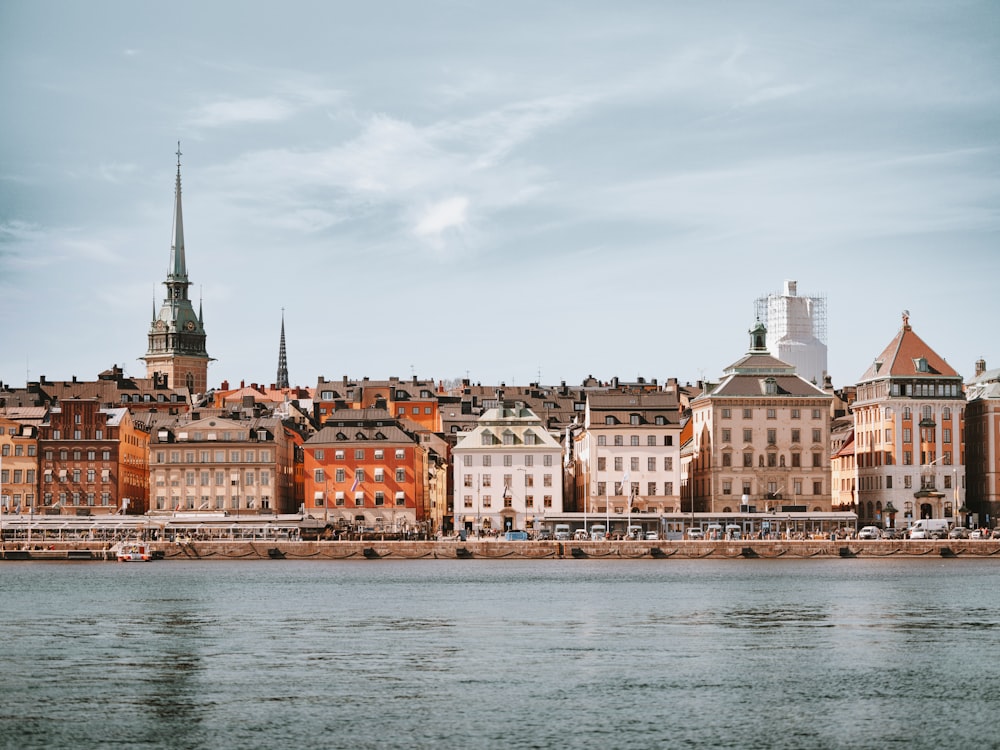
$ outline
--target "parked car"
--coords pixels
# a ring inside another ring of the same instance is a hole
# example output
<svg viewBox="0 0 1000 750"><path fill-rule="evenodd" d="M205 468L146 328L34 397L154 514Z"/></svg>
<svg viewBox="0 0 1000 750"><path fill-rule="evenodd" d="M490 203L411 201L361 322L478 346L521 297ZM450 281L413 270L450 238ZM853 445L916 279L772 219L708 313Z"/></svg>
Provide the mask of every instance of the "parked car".
<svg viewBox="0 0 1000 750"><path fill-rule="evenodd" d="M864 526L858 533L858 539L873 540L881 538L882 536L881 530L875 526Z"/></svg>
<svg viewBox="0 0 1000 750"><path fill-rule="evenodd" d="M689 528L686 533L688 540L699 540L704 539L704 531L699 528Z"/></svg>
<svg viewBox="0 0 1000 750"><path fill-rule="evenodd" d="M908 535L910 540L926 539L930 538L929 532L925 529L921 528L914 528L909 531Z"/></svg>
<svg viewBox="0 0 1000 750"><path fill-rule="evenodd" d="M887 528L882 530L882 538L887 539L900 539L904 537L900 529L894 528Z"/></svg>
<svg viewBox="0 0 1000 750"><path fill-rule="evenodd" d="M537 540L549 540L553 539L553 533L551 529L543 528L538 531L537 536Z"/></svg>
<svg viewBox="0 0 1000 750"><path fill-rule="evenodd" d="M648 541L654 541L659 540L659 536L658 532L654 531L647 531L644 538Z"/></svg>
<svg viewBox="0 0 1000 750"><path fill-rule="evenodd" d="M980 540L984 538L982 530L978 529L972 529L969 534L969 539L973 539Z"/></svg>
<svg viewBox="0 0 1000 750"><path fill-rule="evenodd" d="M966 528L958 526L950 530L948 534L948 538L953 539L969 539L969 532Z"/></svg>
<svg viewBox="0 0 1000 750"><path fill-rule="evenodd" d="M590 536L589 532L585 529L577 529L573 536L574 540L589 540Z"/></svg>
<svg viewBox="0 0 1000 750"><path fill-rule="evenodd" d="M996 539L1000 539L1000 527L998 527L993 530L991 534L991 538Z"/></svg>

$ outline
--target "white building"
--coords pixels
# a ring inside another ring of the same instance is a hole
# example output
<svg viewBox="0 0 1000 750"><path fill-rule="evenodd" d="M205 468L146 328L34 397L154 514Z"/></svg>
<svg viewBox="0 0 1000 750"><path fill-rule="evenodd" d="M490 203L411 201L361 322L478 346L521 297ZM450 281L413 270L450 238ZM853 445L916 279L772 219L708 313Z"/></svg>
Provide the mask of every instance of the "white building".
<svg viewBox="0 0 1000 750"><path fill-rule="evenodd" d="M817 296L798 296L796 280L785 280L783 294L772 293L756 300L756 316L767 328L766 349L777 359L794 366L797 374L808 381L823 387L828 366L826 335L826 298Z"/></svg>
<svg viewBox="0 0 1000 750"><path fill-rule="evenodd" d="M534 529L546 513L563 513L562 448L559 442L548 433L539 417L522 403L508 404L501 401L502 406L486 411L478 420L475 429L461 436L453 450L455 528L485 533Z"/></svg>

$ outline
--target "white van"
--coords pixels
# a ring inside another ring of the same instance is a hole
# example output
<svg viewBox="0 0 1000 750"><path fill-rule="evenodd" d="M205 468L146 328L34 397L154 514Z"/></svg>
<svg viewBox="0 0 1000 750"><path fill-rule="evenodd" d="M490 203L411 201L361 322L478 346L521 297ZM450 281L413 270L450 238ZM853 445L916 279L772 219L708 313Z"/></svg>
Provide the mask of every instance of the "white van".
<svg viewBox="0 0 1000 750"><path fill-rule="evenodd" d="M554 540L569 540L571 536L570 524L556 524L554 528Z"/></svg>
<svg viewBox="0 0 1000 750"><path fill-rule="evenodd" d="M642 526L638 525L629 525L627 531L627 538L634 540L639 540L643 538L643 531Z"/></svg>
<svg viewBox="0 0 1000 750"><path fill-rule="evenodd" d="M591 540L596 541L602 541L606 539L607 535L607 527L602 524L593 524L590 530L591 536Z"/></svg>
<svg viewBox="0 0 1000 750"><path fill-rule="evenodd" d="M947 519L940 518L938 519L921 519L914 522L907 530L908 537L912 539L942 538L946 538L951 525Z"/></svg>

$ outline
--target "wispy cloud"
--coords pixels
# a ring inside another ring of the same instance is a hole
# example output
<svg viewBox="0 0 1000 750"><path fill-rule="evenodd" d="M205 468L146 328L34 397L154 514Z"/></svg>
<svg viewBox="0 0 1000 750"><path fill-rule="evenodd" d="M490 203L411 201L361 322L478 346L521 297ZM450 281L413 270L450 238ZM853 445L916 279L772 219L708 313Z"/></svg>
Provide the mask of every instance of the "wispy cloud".
<svg viewBox="0 0 1000 750"><path fill-rule="evenodd" d="M217 128L241 124L284 122L301 113L310 109L334 104L343 98L343 92L315 85L310 82L288 81L278 81L268 87L272 92L262 96L243 97L230 95L217 97L198 106L189 118L189 125L198 128Z"/></svg>
<svg viewBox="0 0 1000 750"><path fill-rule="evenodd" d="M439 202L431 206L426 210L414 229L414 233L420 236L433 236L440 235L447 230L459 229L466 224L469 201L467 197L457 196Z"/></svg>

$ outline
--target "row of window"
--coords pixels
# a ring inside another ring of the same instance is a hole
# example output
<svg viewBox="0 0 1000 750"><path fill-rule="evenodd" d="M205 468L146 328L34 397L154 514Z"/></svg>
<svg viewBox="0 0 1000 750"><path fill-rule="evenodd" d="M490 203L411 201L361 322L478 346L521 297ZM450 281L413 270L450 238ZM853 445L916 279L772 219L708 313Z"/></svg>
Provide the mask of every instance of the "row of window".
<svg viewBox="0 0 1000 750"><path fill-rule="evenodd" d="M82 461L85 454L87 461L96 461L97 451L93 450L83 451L79 450L69 451L64 449L59 451L59 461L65 461L70 460L71 455L73 461ZM111 461L111 450L101 450L101 460L106 461ZM46 450L44 453L44 460L50 461L54 460L54 450Z"/></svg>
<svg viewBox="0 0 1000 750"><path fill-rule="evenodd" d="M531 508L539 507L548 508L552 508L553 498L551 495L543 495L540 507L536 498L532 495L525 495L524 500L524 508ZM481 495L481 508L492 508L492 495ZM469 509L474 507L472 495L463 495L463 504L464 508ZM506 496L502 496L503 508L513 508L513 498Z"/></svg>
<svg viewBox="0 0 1000 750"><path fill-rule="evenodd" d="M4 468L0 473L0 484L5 485L11 482L11 475L13 478L13 484L20 484L24 483L31 484L35 482L36 471L33 469L24 470L20 469L9 470Z"/></svg>
<svg viewBox="0 0 1000 750"><path fill-rule="evenodd" d="M182 451L156 451L154 455L156 464L177 463L191 464L196 462L196 456L199 463L253 463L257 462L270 463L272 459L272 451L267 449L259 450L220 450L184 451L182 460Z"/></svg>
<svg viewBox="0 0 1000 750"><path fill-rule="evenodd" d="M766 410L766 419L777 419L778 409L769 406ZM754 408L742 408L742 415L743 419L754 419ZM788 409L791 419L801 419L803 410L796 408ZM811 409L811 418L814 420L819 420L823 418L823 409ZM733 410L727 407L721 409L721 419L731 419ZM784 408L780 411L785 412Z"/></svg>
<svg viewBox="0 0 1000 750"><path fill-rule="evenodd" d="M341 483L346 482L347 470L344 468L335 468L333 482ZM318 484L326 483L327 475L324 469L319 468L314 470L314 482ZM373 481L379 483L385 482L385 469L381 468L376 468L373 473ZM395 480L398 483L406 482L406 469L401 467L394 470ZM361 468L354 469L353 478L359 483L365 481L366 475L365 469Z"/></svg>
<svg viewBox="0 0 1000 750"><path fill-rule="evenodd" d="M631 482L627 486L622 482L613 482L611 484L614 491L611 494L615 496L624 496L627 489L630 497L638 497L640 493L640 482ZM661 485L656 482L647 482L645 496L650 497L659 496L658 489ZM598 496L603 497L607 495L609 486L607 482L601 481L596 482L596 492ZM664 482L662 485L662 496L672 496L674 493L674 482Z"/></svg>
<svg viewBox="0 0 1000 750"><path fill-rule="evenodd" d="M91 492L86 493L76 492L69 493L61 491L58 495L58 503L62 505L68 504L94 506L97 498L96 492ZM111 502L111 493L103 491L100 495L100 506L108 506ZM48 507L53 505L54 494L50 492L43 493L43 504Z"/></svg>
<svg viewBox="0 0 1000 750"><path fill-rule="evenodd" d="M658 438L661 436L654 434L646 435L645 445L652 447L660 444ZM642 436L638 434L629 434L629 445L633 447L640 446ZM614 446L619 447L624 446L624 435L612 435ZM607 439L608 435L599 434L597 437L597 446L603 447L608 445ZM673 446L673 435L664 435L662 441L662 446Z"/></svg>
<svg viewBox="0 0 1000 750"><path fill-rule="evenodd" d="M479 487L492 487L492 476L488 474L479 475ZM535 487L535 475L524 473L524 487ZM553 475L547 473L542 476L542 485L546 487L553 487ZM463 487L473 487L473 474L463 474ZM503 477L503 486L508 488L513 486L513 475L506 473Z"/></svg>
<svg viewBox="0 0 1000 750"><path fill-rule="evenodd" d="M772 445L777 444L778 432L776 428L768 428L766 432L767 444ZM798 428L791 428L789 433L790 443L801 443L802 430ZM721 431L721 443L732 443L732 429L724 427ZM744 428L742 432L743 443L753 443L753 428ZM812 443L822 443L822 428L813 428L811 433Z"/></svg>
<svg viewBox="0 0 1000 750"><path fill-rule="evenodd" d="M785 454L771 451L757 455L757 466L771 468L787 466ZM742 467L747 468L754 468L754 454L751 450L742 454ZM790 467L799 468L803 466L802 458L803 454L794 451L790 455ZM722 467L729 467L734 466L733 459L733 453L725 451L722 455ZM823 454L818 452L811 453L812 461L812 467L823 467Z"/></svg>
<svg viewBox="0 0 1000 750"><path fill-rule="evenodd" d="M870 451L862 452L858 451L856 455L857 468L867 468L885 465L895 465L893 453L889 451ZM938 462L937 454L932 451L921 451L920 456L920 464L927 465ZM902 453L902 465L914 465L914 460L913 452L905 449ZM945 451L941 454L940 461L941 465L951 465L953 459L951 451Z"/></svg>
<svg viewBox="0 0 1000 750"><path fill-rule="evenodd" d="M901 395L919 397L957 397L959 394L959 385L956 383L936 383L919 382L915 383L893 383L891 390L892 396L899 396Z"/></svg>
<svg viewBox="0 0 1000 750"><path fill-rule="evenodd" d="M658 458L653 456L648 456L646 459L646 470L652 472L657 470ZM613 456L613 471L624 471L624 457L620 456ZM663 471L673 471L674 465L674 460L672 456L667 456L662 459ZM629 469L633 471L639 471L640 467L641 457L629 457ZM597 472L605 471L607 467L607 458L602 456L597 458Z"/></svg>
<svg viewBox="0 0 1000 750"><path fill-rule="evenodd" d="M774 497L780 492L784 492L784 487L780 487L776 482L768 482L766 486L766 494ZM800 495L804 494L804 486L809 486L801 480L793 480L791 488L793 495ZM722 495L733 495L733 482L729 480L723 480L722 485ZM812 495L823 495L823 481L812 481ZM740 494L752 497L752 482L748 481L743 481Z"/></svg>
<svg viewBox="0 0 1000 750"><path fill-rule="evenodd" d="M386 496L384 492L380 491L373 492L373 502L376 507L380 507L386 505ZM353 507L364 507L366 498L365 493L357 492L353 499ZM337 493L333 502L333 507L346 507L347 501L342 493ZM402 493L398 493L395 497L394 502L397 507L405 507L406 503L405 497ZM326 501L324 497L320 495L315 498L314 503L316 507L323 507Z"/></svg>
<svg viewBox="0 0 1000 750"><path fill-rule="evenodd" d="M514 456L511 454L503 454L502 459L502 466L514 466ZM492 466L492 454L481 454L481 466L487 467ZM544 454L542 457L542 465L546 467L551 467L554 463L552 454ZM473 454L464 454L462 457L462 465L466 467L473 466ZM530 454L526 454L522 456L524 466L529 467L534 465L534 455Z"/></svg>
<svg viewBox="0 0 1000 750"><path fill-rule="evenodd" d="M63 483L70 481L77 483L81 483L82 472L79 468L70 470L64 469L58 470L58 482ZM96 469L88 469L86 472L86 483L94 483L96 480ZM50 468L43 471L43 481L46 483L53 483L53 472ZM106 482L111 481L110 472L108 468L101 470L101 481Z"/></svg>
<svg viewBox="0 0 1000 750"><path fill-rule="evenodd" d="M878 410L873 408L860 408L855 413L855 421L862 423L869 423L879 419ZM933 420L934 416L934 408L930 405L925 405L920 408L920 419ZM941 418L944 423L952 419L952 409L946 406L941 409ZM902 408L902 420L913 420L913 411L911 407L907 406ZM894 413L893 408L887 406L882 409L882 419L887 420L891 420Z"/></svg>
<svg viewBox="0 0 1000 750"><path fill-rule="evenodd" d="M14 444L13 456L24 456L25 454L30 457L36 456L36 451L37 449L35 444L29 444L26 446L23 444ZM11 444L4 443L0 449L0 455L6 457L11 456Z"/></svg>
<svg viewBox="0 0 1000 750"><path fill-rule="evenodd" d="M184 485L189 486L208 486L213 484L217 486L239 486L241 483L246 486L252 486L258 484L265 486L270 486L270 472L266 470L260 471L259 476L255 470L248 470L242 475L237 472L230 472L228 479L225 471L218 470L214 471L188 471L184 473ZM166 476L164 472L154 472L155 486L180 486L180 479Z"/></svg>
<svg viewBox="0 0 1000 750"><path fill-rule="evenodd" d="M224 494L215 496L203 495L198 498L189 496L184 498L174 497L169 500L163 495L157 495L154 501L155 510L237 510L245 509L250 510L271 508L271 495L263 495L258 498L254 496L242 496L236 495L227 498Z"/></svg>
<svg viewBox="0 0 1000 750"><path fill-rule="evenodd" d="M355 460L366 460L367 449L358 448L354 450L354 456ZM384 449L374 449L372 453L373 460L384 460L385 453ZM313 452L314 456L317 461L325 461L325 449L317 448ZM406 459L406 450L401 448L395 449L394 454L395 459L400 460ZM341 449L334 450L334 461L340 461L345 460L345 451Z"/></svg>

